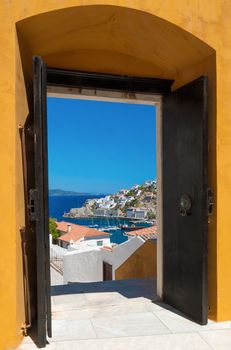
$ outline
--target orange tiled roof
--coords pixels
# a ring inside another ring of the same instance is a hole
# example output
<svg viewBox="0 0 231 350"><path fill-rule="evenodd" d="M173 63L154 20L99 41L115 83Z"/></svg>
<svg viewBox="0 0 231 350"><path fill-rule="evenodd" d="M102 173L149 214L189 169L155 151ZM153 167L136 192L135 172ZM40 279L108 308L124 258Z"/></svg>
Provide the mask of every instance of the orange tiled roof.
<svg viewBox="0 0 231 350"><path fill-rule="evenodd" d="M136 230L128 232L126 232L126 235L131 236L137 236L149 238L157 238L157 226L155 225L141 229Z"/></svg>
<svg viewBox="0 0 231 350"><path fill-rule="evenodd" d="M63 222L56 222L58 231L65 232L62 236L57 239L68 242L72 241L70 240L77 241L82 238L89 237L96 237L109 236L109 234L105 232L102 232L96 229L92 228L67 222L61 221ZM70 224L71 229L72 230L68 231L68 227Z"/></svg>

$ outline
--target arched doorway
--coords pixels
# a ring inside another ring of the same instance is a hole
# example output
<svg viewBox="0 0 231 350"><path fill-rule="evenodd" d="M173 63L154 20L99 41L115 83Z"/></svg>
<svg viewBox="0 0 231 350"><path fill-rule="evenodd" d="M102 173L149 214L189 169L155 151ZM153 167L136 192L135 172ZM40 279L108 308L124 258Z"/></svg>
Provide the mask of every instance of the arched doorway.
<svg viewBox="0 0 231 350"><path fill-rule="evenodd" d="M190 34L168 22L143 12L120 7L108 6L89 6L64 9L43 14L20 21L17 25L22 64L27 87L29 111L32 107L32 102L29 98L32 84L32 55L41 55L49 67L63 69L102 73L151 78L174 79L173 89L182 85L202 75L213 75L214 63L214 50ZM160 296L162 292L162 242L159 249L159 262L158 287ZM213 110L213 102L209 102L209 108ZM214 85L210 84L210 89L214 89Z"/></svg>

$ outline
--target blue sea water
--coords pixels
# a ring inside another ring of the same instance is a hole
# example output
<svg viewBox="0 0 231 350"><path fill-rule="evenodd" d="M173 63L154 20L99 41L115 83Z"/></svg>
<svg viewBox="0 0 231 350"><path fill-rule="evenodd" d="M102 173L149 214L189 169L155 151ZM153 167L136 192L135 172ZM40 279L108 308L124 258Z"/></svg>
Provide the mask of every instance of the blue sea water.
<svg viewBox="0 0 231 350"><path fill-rule="evenodd" d="M89 196L81 195L79 196L49 196L49 217L55 218L59 221L64 220L62 221L72 222L77 224L87 226L91 226L89 227L95 226L96 229L113 227L124 224L131 225L128 219L114 218L80 218L76 219L66 218L63 217L64 212L68 212L72 208L77 208L82 207L86 200L92 198L99 198L103 196ZM123 235L124 231L120 229L113 229L110 231L106 231L111 234L111 242L119 244L127 240L127 236ZM137 224L138 225L145 225L143 224ZM148 226L147 224L144 226Z"/></svg>

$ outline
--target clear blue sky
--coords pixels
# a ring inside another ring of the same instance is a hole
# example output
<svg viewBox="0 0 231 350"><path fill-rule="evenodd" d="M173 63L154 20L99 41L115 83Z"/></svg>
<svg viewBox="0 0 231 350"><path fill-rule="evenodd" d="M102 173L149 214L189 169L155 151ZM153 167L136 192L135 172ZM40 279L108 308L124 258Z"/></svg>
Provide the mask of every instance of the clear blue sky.
<svg viewBox="0 0 231 350"><path fill-rule="evenodd" d="M128 188L137 183L140 184L146 180L156 178L156 127L155 106L145 105L82 100L53 98L48 97L48 143L49 165L49 189L55 188L80 192L103 193L112 193L122 188Z"/></svg>

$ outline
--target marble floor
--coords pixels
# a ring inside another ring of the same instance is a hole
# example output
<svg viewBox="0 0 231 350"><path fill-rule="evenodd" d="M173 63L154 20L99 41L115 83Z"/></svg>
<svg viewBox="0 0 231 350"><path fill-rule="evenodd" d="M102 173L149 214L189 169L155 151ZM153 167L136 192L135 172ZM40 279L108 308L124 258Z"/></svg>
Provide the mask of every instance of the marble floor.
<svg viewBox="0 0 231 350"><path fill-rule="evenodd" d="M61 276L52 268L52 315L53 337L48 341L47 350L120 350L151 350L155 349L168 350L231 350L231 322L216 323L211 321L205 326L201 326L185 318L175 310L159 302L153 292L155 288L155 280L144 280L112 281L101 283L61 285L62 281ZM30 350L37 349L30 337L26 337L18 350Z"/></svg>

